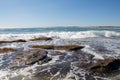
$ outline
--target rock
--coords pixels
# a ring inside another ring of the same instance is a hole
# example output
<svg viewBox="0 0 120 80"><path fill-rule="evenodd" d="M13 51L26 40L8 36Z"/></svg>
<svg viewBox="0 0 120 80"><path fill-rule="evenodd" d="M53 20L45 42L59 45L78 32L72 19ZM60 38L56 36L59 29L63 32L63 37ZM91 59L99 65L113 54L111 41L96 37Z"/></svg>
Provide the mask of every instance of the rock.
<svg viewBox="0 0 120 80"><path fill-rule="evenodd" d="M0 43L11 43L11 41L0 41Z"/></svg>
<svg viewBox="0 0 120 80"><path fill-rule="evenodd" d="M0 53L14 52L16 50L12 48L0 48Z"/></svg>
<svg viewBox="0 0 120 80"><path fill-rule="evenodd" d="M63 77L61 78L65 77L70 70L70 62L59 62L61 63L49 64L45 66L42 66L38 67L40 66L36 67L35 71L35 75L34 73L33 75L41 80L51 80L49 79L54 80L62 79L60 78ZM52 74L52 75L51 76L51 74Z"/></svg>
<svg viewBox="0 0 120 80"><path fill-rule="evenodd" d="M48 37L38 37L40 38L36 38L30 39L30 41L34 41L41 40L47 40L45 41L50 40L52 40L52 38Z"/></svg>
<svg viewBox="0 0 120 80"><path fill-rule="evenodd" d="M83 48L84 48L84 46L74 45L66 45L64 46L54 46L55 49L62 50L79 50Z"/></svg>
<svg viewBox="0 0 120 80"><path fill-rule="evenodd" d="M20 39L12 41L13 42L28 42L25 40Z"/></svg>
<svg viewBox="0 0 120 80"><path fill-rule="evenodd" d="M94 62L94 58L93 60L94 55L90 54L87 54L83 52L76 53L79 55L77 55L79 60L79 67L86 69L88 67Z"/></svg>
<svg viewBox="0 0 120 80"><path fill-rule="evenodd" d="M34 45L36 46L32 46L32 48L36 48L49 49L62 50L79 50L83 48L84 48L84 46L74 45L70 45L60 46L48 45Z"/></svg>
<svg viewBox="0 0 120 80"><path fill-rule="evenodd" d="M120 80L120 75L118 75L113 77L112 76L111 80Z"/></svg>
<svg viewBox="0 0 120 80"><path fill-rule="evenodd" d="M36 46L32 46L32 48L36 48L47 49L54 49L54 46L52 45L44 45L38 46L40 45L34 45Z"/></svg>
<svg viewBox="0 0 120 80"><path fill-rule="evenodd" d="M43 50L39 51L41 50L37 50L35 51L31 51L26 54L24 58L24 60L26 60L25 64L29 65L30 64L35 64L33 63L40 61L38 60L42 60L47 57L47 52Z"/></svg>
<svg viewBox="0 0 120 80"><path fill-rule="evenodd" d="M31 65L37 62L44 60L44 62L47 57L47 51L40 49L31 49L26 51L25 51L21 54L17 54L15 57L15 59L12 65L15 66L20 66ZM49 58L49 60L50 60L50 59Z"/></svg>
<svg viewBox="0 0 120 80"><path fill-rule="evenodd" d="M91 54L87 54L87 58L88 60L92 60L95 56Z"/></svg>
<svg viewBox="0 0 120 80"><path fill-rule="evenodd" d="M0 41L0 43L8 43L19 42L26 42L26 40L18 39L19 40L7 41Z"/></svg>
<svg viewBox="0 0 120 80"><path fill-rule="evenodd" d="M110 72L116 70L118 70L120 66L120 59L109 58L102 60L98 60L97 62L92 64L88 69L92 71L99 72Z"/></svg>
<svg viewBox="0 0 120 80"><path fill-rule="evenodd" d="M45 63L46 63L51 60L53 59L51 57L47 57L44 59L39 61L38 63L39 65Z"/></svg>

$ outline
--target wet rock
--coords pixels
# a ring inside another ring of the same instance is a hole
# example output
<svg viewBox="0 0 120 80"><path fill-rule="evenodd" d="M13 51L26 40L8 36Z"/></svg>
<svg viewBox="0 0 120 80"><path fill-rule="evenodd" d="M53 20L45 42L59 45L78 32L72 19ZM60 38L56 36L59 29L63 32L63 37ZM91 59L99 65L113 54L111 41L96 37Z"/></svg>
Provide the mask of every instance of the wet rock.
<svg viewBox="0 0 120 80"><path fill-rule="evenodd" d="M12 48L0 48L0 53L14 52L16 50Z"/></svg>
<svg viewBox="0 0 120 80"><path fill-rule="evenodd" d="M47 56L47 52L42 50L43 51L38 51L40 50L36 51L35 51L31 53L31 50L29 54L28 52L26 56L24 59L26 60L25 64L30 65L31 64L35 64L33 63L40 61L38 60L42 60L46 58Z"/></svg>
<svg viewBox="0 0 120 80"><path fill-rule="evenodd" d="M84 46L74 45L70 45L60 46L48 45L35 45L37 46L32 46L32 48L36 48L49 49L62 50L79 50L83 48L84 48Z"/></svg>
<svg viewBox="0 0 120 80"><path fill-rule="evenodd" d="M51 80L49 79L53 80L57 80L62 78L65 77L68 72L69 72L70 68L70 62L59 62L61 63L51 64L44 66L37 67L35 72L34 76L40 79L41 80Z"/></svg>
<svg viewBox="0 0 120 80"><path fill-rule="evenodd" d="M19 42L28 42L26 40L18 39L19 40L7 41L0 41L0 43L8 43Z"/></svg>
<svg viewBox="0 0 120 80"><path fill-rule="evenodd" d="M88 60L92 60L95 56L91 54L86 54L88 55L87 58Z"/></svg>
<svg viewBox="0 0 120 80"><path fill-rule="evenodd" d="M85 74L85 79L88 80L96 80L92 74ZM98 78L97 80L99 80Z"/></svg>
<svg viewBox="0 0 120 80"><path fill-rule="evenodd" d="M74 55L71 55L76 57L76 61L78 62L78 66L81 68L85 68L84 69L88 67L89 67L90 64L94 62L94 55L90 54L88 54L80 50L78 50L71 53Z"/></svg>
<svg viewBox="0 0 120 80"><path fill-rule="evenodd" d="M42 60L41 60L37 63L40 65L48 62L48 61L52 60L52 58L47 56L47 57Z"/></svg>
<svg viewBox="0 0 120 80"><path fill-rule="evenodd" d="M66 45L64 46L55 46L54 45L55 49L62 50L79 50L84 48L84 46L74 45Z"/></svg>
<svg viewBox="0 0 120 80"><path fill-rule="evenodd" d="M11 41L14 42L27 42L27 41L22 39L18 39L18 40Z"/></svg>
<svg viewBox="0 0 120 80"><path fill-rule="evenodd" d="M120 80L120 75L118 75L113 77L112 76L111 80Z"/></svg>
<svg viewBox="0 0 120 80"><path fill-rule="evenodd" d="M44 45L38 46L40 45L34 45L36 46L32 46L32 48L36 48L47 49L54 49L54 46L52 45Z"/></svg>
<svg viewBox="0 0 120 80"><path fill-rule="evenodd" d="M52 40L52 38L48 37L38 37L40 38L36 38L30 39L30 41L34 41L41 40L47 40L45 41L50 40Z"/></svg>
<svg viewBox="0 0 120 80"><path fill-rule="evenodd" d="M98 60L97 62L92 64L88 69L92 71L99 72L110 72L116 70L118 70L120 66L120 59L109 58L102 60Z"/></svg>
<svg viewBox="0 0 120 80"><path fill-rule="evenodd" d="M47 51L40 49L29 49L31 50L23 51L23 53L19 54L18 53L15 57L15 59L12 65L14 66L18 66L31 65L35 63L43 60L47 62L47 60L44 59L48 59L49 62L50 59L47 58ZM42 61L42 63L43 63L43 62Z"/></svg>

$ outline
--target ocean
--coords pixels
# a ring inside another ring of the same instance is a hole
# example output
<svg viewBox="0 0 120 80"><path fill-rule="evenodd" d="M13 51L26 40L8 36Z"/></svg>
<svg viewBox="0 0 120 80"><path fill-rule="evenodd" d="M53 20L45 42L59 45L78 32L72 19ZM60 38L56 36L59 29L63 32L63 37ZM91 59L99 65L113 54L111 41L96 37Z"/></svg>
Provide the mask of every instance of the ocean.
<svg viewBox="0 0 120 80"><path fill-rule="evenodd" d="M99 80L97 79L106 80L114 80L113 76L114 77L119 76L120 71L119 70L115 73L105 76L106 74L97 74L90 73L84 69L75 65L78 64L81 60L83 58L80 58L76 59L76 55L79 56L79 55L75 54L79 52L77 52L65 50L45 50L49 52L48 53L47 55L52 59L50 61L40 65L36 63L35 64L23 67L19 66L19 68L12 69L10 64L15 61L15 55L16 55L25 51L31 49L31 46L42 45L52 45L56 46L75 45L81 45L86 47L79 51L81 51L85 53L87 55L89 54L94 55L93 62L95 59L95 61L99 59L103 60L103 59L111 57L119 57L120 53L120 28L100 28L80 27L50 27L46 28L42 27L44 28L1 28L0 31L0 71L1 77L0 75L0 80ZM51 40L38 40L30 41L30 39L42 38L44 37L48 37L53 39ZM65 68L65 70L67 69L70 68L67 72L68 73L62 73L62 68L64 69L63 64L67 64L69 65L68 68ZM5 51L5 53L2 49L5 48L11 48L16 50L14 51ZM62 53L66 53L63 55L56 55L52 53L56 53L53 51L58 51ZM15 40L26 40L23 42L15 42ZM90 79L87 78L90 77L94 77ZM57 69L59 68L59 65L61 69ZM36 74L40 76L35 76ZM85 76L89 74L89 76Z"/></svg>
<svg viewBox="0 0 120 80"><path fill-rule="evenodd" d="M88 31L111 31L120 32L120 29L118 28L91 28L77 27L50 27L46 28L42 27L43 28L1 28L0 30L0 34L7 34L11 33L15 34L15 33L19 34L24 33L37 33L50 32L75 32Z"/></svg>
<svg viewBox="0 0 120 80"><path fill-rule="evenodd" d="M0 36L2 36L1 39L7 38L8 37L2 37L5 36L9 36L8 38L14 38L11 36L16 36L16 38L26 38L26 34L28 37L33 36L31 37L35 36L34 37L38 35L38 36L42 35L40 36L47 36L51 37L51 36L55 37L68 38L80 38L95 37L118 37L120 36L119 31L120 33L120 28L85 28L81 27L83 28L79 27L50 27L48 28L6 28L0 29Z"/></svg>

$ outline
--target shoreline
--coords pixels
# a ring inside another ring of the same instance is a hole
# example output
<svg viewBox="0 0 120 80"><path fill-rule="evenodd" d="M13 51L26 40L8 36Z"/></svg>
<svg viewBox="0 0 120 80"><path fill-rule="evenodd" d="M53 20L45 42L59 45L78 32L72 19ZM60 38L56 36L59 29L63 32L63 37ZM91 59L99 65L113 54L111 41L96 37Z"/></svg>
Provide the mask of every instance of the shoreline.
<svg viewBox="0 0 120 80"><path fill-rule="evenodd" d="M72 79L72 77L78 78L82 80L84 77L87 80L88 77L90 77L90 80L94 80L98 75L98 79L100 79L109 80L111 75L118 76L117 72L119 72L118 68L111 67L114 66L114 63L118 65L115 66L119 67L120 65L116 63L120 63L119 52L115 54L113 52L117 51L117 47L120 47L118 44L120 41L110 38L99 38L79 39L57 39L57 42L55 39L47 40L47 41L40 38L35 38L34 41L23 42L7 43L0 43L2 44L1 49L2 54L1 57L3 56L3 58L1 58L3 61L1 68L1 74L3 71L2 72L3 68L6 72L6 75L1 77L1 78L12 75L14 77L8 77L9 79L10 80L15 80L21 76L22 74L21 80L24 78L26 79L24 80L39 80L37 79L45 80L49 80L53 78L55 78L54 80L60 79L67 80ZM53 42L54 41L56 42L51 46L49 43ZM105 73L110 71L112 73L108 74L107 73ZM4 57L5 55L9 55L8 57ZM10 62L8 63L7 64L7 59ZM85 47L79 47L83 45ZM13 63L9 63L12 61L13 61ZM80 75L83 73L84 73L84 75ZM9 70L10 70L10 72L6 71ZM19 47L17 47L18 45L19 43ZM10 49L14 49L14 51L12 50ZM27 73L27 77L26 74L23 73ZM15 45L14 46L14 47L11 46ZM116 72L113 71L116 70ZM31 79L28 78L31 77ZM40 44L43 43L45 44ZM63 44L65 45L60 45ZM110 64L112 65L107 65ZM15 76L13 75L16 74ZM9 45L9 49L8 47ZM116 46L116 50L115 48Z"/></svg>

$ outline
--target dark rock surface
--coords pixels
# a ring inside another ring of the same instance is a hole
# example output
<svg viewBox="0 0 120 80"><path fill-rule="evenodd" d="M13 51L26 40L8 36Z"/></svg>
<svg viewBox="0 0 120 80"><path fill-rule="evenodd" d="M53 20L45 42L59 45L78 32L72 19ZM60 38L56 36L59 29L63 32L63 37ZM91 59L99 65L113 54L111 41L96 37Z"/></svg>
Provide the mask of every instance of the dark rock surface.
<svg viewBox="0 0 120 80"><path fill-rule="evenodd" d="M4 53L11 52L17 51L13 48L0 48L0 53Z"/></svg>
<svg viewBox="0 0 120 80"><path fill-rule="evenodd" d="M31 50L23 51L23 53L19 54L16 55L15 58L14 62L11 64L14 66L21 66L30 65L43 60L46 59L47 59L47 51L40 49L29 49ZM48 60L50 60L49 58Z"/></svg>
<svg viewBox="0 0 120 80"><path fill-rule="evenodd" d="M52 45L44 45L38 46L40 45L35 45L33 46L32 47L32 48L36 48L47 49L54 49L54 46Z"/></svg>
<svg viewBox="0 0 120 80"><path fill-rule="evenodd" d="M97 72L110 72L116 70L118 70L120 66L120 59L111 58L107 58L103 60L97 60L96 63L92 64L89 68L89 70Z"/></svg>
<svg viewBox="0 0 120 80"><path fill-rule="evenodd" d="M17 39L19 40L7 41L0 41L0 43L9 43L20 42L26 42L28 41L21 39Z"/></svg>
<svg viewBox="0 0 120 80"><path fill-rule="evenodd" d="M41 80L51 80L49 79L56 80L62 78L64 78L70 70L70 62L59 62L61 63L52 64L54 65L50 64L52 65L48 65L41 67L37 67L36 70L36 74L35 72L34 76L40 79ZM49 68L49 69L48 70L48 68Z"/></svg>
<svg viewBox="0 0 120 80"><path fill-rule="evenodd" d="M119 58L109 57L105 57L105 59L104 60L98 59L94 59L95 56L91 54L83 52L84 51L80 50L84 48L84 46L74 45L56 46L52 45L45 45L41 46L37 45L36 46L32 46L32 49L25 50L18 54L16 54L15 58L12 64L12 68L16 67L27 66L34 65L32 64L38 63L38 66L33 69L35 69L34 73L34 77L41 80L56 80L68 77L67 79L70 80L83 80L83 78L87 80L102 80L101 76L102 77L105 77L111 74L109 73L118 70L120 66L120 60ZM67 76L67 75L71 73L73 75ZM100 52L102 49L103 48L99 48ZM48 55L50 55L53 57L48 57ZM52 58L53 61L49 62ZM82 70L83 72L85 74L82 74ZM98 77L96 79L96 76L100 76ZM43 64L44 63L46 64Z"/></svg>

